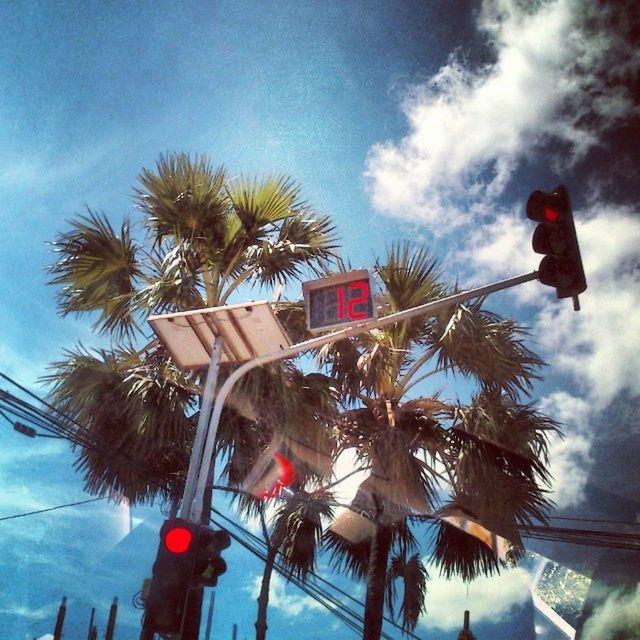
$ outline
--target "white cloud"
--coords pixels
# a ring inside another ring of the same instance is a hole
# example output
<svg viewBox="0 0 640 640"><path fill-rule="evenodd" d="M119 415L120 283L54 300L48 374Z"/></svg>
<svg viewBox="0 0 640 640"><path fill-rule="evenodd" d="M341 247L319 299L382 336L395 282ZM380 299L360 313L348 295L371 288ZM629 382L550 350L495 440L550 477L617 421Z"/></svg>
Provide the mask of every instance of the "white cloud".
<svg viewBox="0 0 640 640"><path fill-rule="evenodd" d="M582 311L575 313L569 300L557 301L552 288L533 282L511 290L519 301L541 305L535 321L534 336L549 363L557 370L569 375L582 387L596 407L603 408L622 390L640 395L640 264L638 248L640 244L640 219L631 208L597 202L589 210L576 212L576 224L588 286L587 290L580 298ZM540 258L529 247L533 226L508 217L485 228L483 234L472 236L463 253L469 269L474 271L476 279L500 278L536 268Z"/></svg>
<svg viewBox="0 0 640 640"><path fill-rule="evenodd" d="M375 144L369 152L365 173L373 206L382 213L432 224L430 230L437 234L447 233L467 220L488 213L490 200L501 193L519 162L538 145L550 139L557 139L569 146L572 160L577 160L599 141L601 131L638 109L624 87L612 88L605 84L640 66L640 55L622 40L602 29L585 30L587 8L576 0L558 0L536 4L502 0L485 0L477 28L488 37L495 51L495 63L476 70L466 68L457 53L425 84L412 89L401 104L410 131L400 142L388 141Z"/></svg>
<svg viewBox="0 0 640 640"><path fill-rule="evenodd" d="M582 636L584 640L603 640L616 637L632 637L623 632L632 633L634 638L640 629L640 585L637 585L635 593L625 594L618 592L611 594L603 604L599 606L585 624Z"/></svg>
<svg viewBox="0 0 640 640"><path fill-rule="evenodd" d="M286 617L296 617L306 611L313 610L325 610L325 607L311 597L292 592L296 587L287 584L284 578L279 575L274 573L271 577L269 592L269 608L280 610ZM243 589L254 599L259 596L262 576L255 576L249 586Z"/></svg>
<svg viewBox="0 0 640 640"><path fill-rule="evenodd" d="M439 575L435 576L436 571L434 568L432 577L428 584L426 599L427 614L420 619L420 624L425 627L437 627L443 629L459 629L462 625L465 609L472 612L472 623L484 621L496 621L507 616L512 608L527 601L530 597L526 574L518 569L503 571L500 575L491 577L482 577L470 583L466 583L460 579L447 579Z"/></svg>
<svg viewBox="0 0 640 640"><path fill-rule="evenodd" d="M593 436L590 424L592 409L586 401L572 396L562 391L554 393L540 400L540 409L563 424L564 439L554 435L550 443L550 472L553 478L551 497L559 508L580 504L584 498L584 489L588 481L591 463L590 452Z"/></svg>

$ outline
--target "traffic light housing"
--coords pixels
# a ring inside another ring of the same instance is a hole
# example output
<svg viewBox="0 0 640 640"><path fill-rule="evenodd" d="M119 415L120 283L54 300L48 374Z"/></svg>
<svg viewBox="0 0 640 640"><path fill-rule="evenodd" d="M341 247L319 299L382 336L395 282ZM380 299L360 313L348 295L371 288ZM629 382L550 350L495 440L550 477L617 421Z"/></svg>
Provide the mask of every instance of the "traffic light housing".
<svg viewBox="0 0 640 640"><path fill-rule="evenodd" d="M564 185L560 185L552 193L535 191L528 198L526 208L527 217L539 223L533 234L532 245L534 251L544 255L538 270L538 279L544 284L555 288L558 298L573 297L575 301L578 295L586 290L587 286L578 243L568 192Z"/></svg>
<svg viewBox="0 0 640 640"><path fill-rule="evenodd" d="M165 521L160 529L160 542L155 562L153 566L153 575L148 599L146 603L146 624L156 632L180 633L192 574L197 552L197 542L199 531L199 525L180 518L173 518Z"/></svg>
<svg viewBox="0 0 640 640"><path fill-rule="evenodd" d="M226 572L227 568L226 562L221 556L221 552L230 546L230 537L228 532L224 530L214 530L206 526L202 525L200 529L195 562L192 577L192 585L197 587L204 586L216 586L218 577Z"/></svg>
<svg viewBox="0 0 640 640"><path fill-rule="evenodd" d="M189 589L216 585L218 576L226 572L227 566L220 553L230 545L230 535L224 530L214 530L207 526L179 518L171 518L164 522L160 531L160 542L155 562L153 566L153 574L145 605L146 617L145 626L159 633L180 633L182 626Z"/></svg>

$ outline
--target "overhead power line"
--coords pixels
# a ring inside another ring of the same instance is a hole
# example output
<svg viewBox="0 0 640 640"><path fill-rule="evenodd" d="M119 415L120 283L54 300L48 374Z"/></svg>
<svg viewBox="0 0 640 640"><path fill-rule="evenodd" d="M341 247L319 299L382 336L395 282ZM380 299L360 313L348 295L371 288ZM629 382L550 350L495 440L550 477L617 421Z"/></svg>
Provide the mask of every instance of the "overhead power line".
<svg viewBox="0 0 640 640"><path fill-rule="evenodd" d="M17 514L10 516L0 517L0 521L2 521L24 517L43 513L61 509L69 507L81 505L97 501L106 499L106 497L100 497L77 502L60 505L48 508L30 512L25 513Z"/></svg>
<svg viewBox="0 0 640 640"><path fill-rule="evenodd" d="M321 577L311 570L307 573L314 579L308 583L300 580L285 567L282 563L276 562L274 568L282 575L322 604L346 623L357 633L361 635L364 617L328 591L323 585L333 590L342 596L350 600L364 610L364 604L331 582ZM239 524L213 508L214 513L241 531L243 537L252 540L250 542L235 534L229 532L240 544L262 559L266 561L266 543ZM385 621L403 632L402 627L388 617L384 616ZM408 631L404 631L405 635L418 640L418 636ZM393 640L386 631L382 631L382 637L388 640ZM345 620L342 616L346 616L349 621ZM223 526L217 522L216 526ZM329 602L324 602L325 598Z"/></svg>
<svg viewBox="0 0 640 640"><path fill-rule="evenodd" d="M532 539L590 546L640 551L640 534L611 531L600 531L592 530L531 525L520 528L524 536Z"/></svg>
<svg viewBox="0 0 640 640"><path fill-rule="evenodd" d="M0 389L0 414L10 423L14 426L16 421L22 421L68 440L73 444L98 453L109 459L125 466L133 473L146 480L151 481L154 485L158 483L158 478L140 468L141 462L129 456L123 451L116 453L93 441L87 428L46 401L27 389L5 374L0 371L0 376L48 409L47 411L35 406L29 402L3 389ZM17 420L10 419L9 415L13 416Z"/></svg>

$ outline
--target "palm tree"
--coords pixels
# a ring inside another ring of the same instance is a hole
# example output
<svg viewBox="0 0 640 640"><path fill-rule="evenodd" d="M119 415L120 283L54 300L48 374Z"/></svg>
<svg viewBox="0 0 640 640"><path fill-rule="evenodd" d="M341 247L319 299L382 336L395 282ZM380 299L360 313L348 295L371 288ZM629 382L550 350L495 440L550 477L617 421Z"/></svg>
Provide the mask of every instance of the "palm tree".
<svg viewBox="0 0 640 640"><path fill-rule="evenodd" d="M408 537L409 525L419 516L432 518L435 535L433 561L447 575L458 574L467 580L499 570L500 562L486 544L452 525L446 514L461 511L493 532L511 541L511 555L516 559L523 550L518 527L534 518L543 519L550 504L543 490L547 480L547 434L558 426L531 406L519 404L519 397L529 391L542 361L524 346L525 329L483 308L483 300L452 306L431 317L419 317L325 346L318 355L340 388L343 410L340 421L338 450L353 449L362 463L371 469L371 476L361 485L349 511L337 519L326 539L336 566L367 582L364 640L379 640L386 592L388 604L393 605L393 579L404 577L404 600L401 611L405 630L413 629L423 609L427 575L416 554L416 539ZM377 261L375 271L381 284L380 306L384 315L433 301L452 293L444 285L436 263L423 248L412 250L408 243L391 246L384 262ZM437 393L412 398L419 383L438 373L475 380L478 392L469 404L442 400Z"/></svg>
<svg viewBox="0 0 640 640"><path fill-rule="evenodd" d="M57 298L60 314L100 313L93 327L110 340L111 348L91 352L80 345L65 352L65 359L53 363L45 380L52 385L51 396L57 406L85 427L85 438L108 445L109 457L80 450L78 463L91 492L103 495L115 490L134 503L152 499L159 493L175 493L190 444L202 370L188 375L179 371L159 342L145 338L142 321L150 314L224 305L243 283L259 287L288 282L305 272L322 273L336 251L335 231L328 217L318 217L300 198L300 188L293 180L280 177L228 181L224 167L214 169L206 158L172 154L160 157L155 172L143 169L134 201L143 214L141 238L134 238L128 219L117 233L105 216L91 211L71 222L71 230L60 234L52 245L59 258L49 269L51 283L60 287ZM230 402L250 420L259 415L255 402L263 400L245 384L243 401ZM273 365L261 381L264 386L275 380L282 386L291 367ZM249 379L255 386L261 379L259 372ZM139 471L130 468L133 459Z"/></svg>
<svg viewBox="0 0 640 640"><path fill-rule="evenodd" d="M68 416L89 446L79 451L76 467L83 472L87 490L97 495L119 494L138 504L162 496L175 502L181 494L196 420L203 371L181 373L159 342L146 336L142 321L151 314L225 305L241 286L268 287L289 282L305 274L322 275L336 254L336 238L330 218L316 214L300 197L300 188L292 179L270 175L260 180L243 178L229 180L224 167L213 168L207 158L173 154L160 156L155 171L142 169L134 200L143 217L137 235L127 219L117 232L104 215L91 211L71 221L71 230L60 234L52 244L57 260L49 269L52 284L59 287L57 302L61 314L99 314L94 328L108 339L110 347L91 351L80 345L65 352L63 360L53 363L44 379L51 384L51 401ZM315 415L295 409L301 374L291 364L277 363L248 375L232 394L220 428L218 452L227 455L227 464L237 471L244 459L263 444L260 428L286 435L306 431L321 443L324 437L316 427ZM299 313L284 304L283 322L290 322L294 334ZM265 396L282 399L265 411ZM245 428L235 431L231 426L240 422ZM206 508L203 516L208 524L210 514Z"/></svg>
<svg viewBox="0 0 640 640"><path fill-rule="evenodd" d="M267 550L259 594L257 599L256 640L265 640L267 631L267 611L272 573L278 559L290 576L303 579L314 570L324 519L330 519L333 514L331 493L319 488L331 473L334 444L331 429L337 419L335 398L330 379L316 373L305 374L292 368L278 383L269 382L271 396L283 400L261 410L260 417L253 421L230 409L224 412L222 422L226 423L217 440L217 456L224 461L221 476L227 483L239 511L244 517L259 518ZM274 454L283 455L293 466L295 473L287 485L265 493L266 485L260 482L273 463ZM242 400L264 401L266 390L250 378L240 383ZM278 508L268 524L265 513L269 503ZM271 428L273 424L282 425L276 432ZM267 378L261 373L262 383ZM280 386L280 391L272 394Z"/></svg>

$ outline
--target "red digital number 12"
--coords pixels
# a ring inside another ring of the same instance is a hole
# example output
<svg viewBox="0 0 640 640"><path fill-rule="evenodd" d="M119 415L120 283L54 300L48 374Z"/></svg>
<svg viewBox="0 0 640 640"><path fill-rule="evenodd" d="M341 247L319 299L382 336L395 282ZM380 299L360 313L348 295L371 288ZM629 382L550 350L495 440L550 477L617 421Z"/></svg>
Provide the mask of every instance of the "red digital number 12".
<svg viewBox="0 0 640 640"><path fill-rule="evenodd" d="M351 320L366 319L368 315L366 310L359 312L355 311L355 306L366 302L369 295L369 286L368 281L364 280L348 284L349 291L360 290L360 295L350 298L345 306L345 294L343 286L338 286L336 290L338 314L338 319L343 320L346 312L347 317Z"/></svg>

